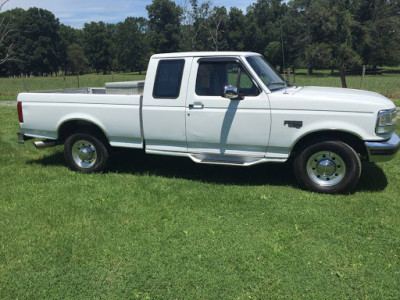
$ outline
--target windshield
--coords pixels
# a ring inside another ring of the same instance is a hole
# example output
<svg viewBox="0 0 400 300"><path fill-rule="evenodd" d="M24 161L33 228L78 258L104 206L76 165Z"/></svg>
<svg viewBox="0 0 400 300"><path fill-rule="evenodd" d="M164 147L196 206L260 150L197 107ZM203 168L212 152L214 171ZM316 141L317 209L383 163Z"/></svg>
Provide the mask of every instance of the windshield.
<svg viewBox="0 0 400 300"><path fill-rule="evenodd" d="M287 87L285 82L283 78L279 74L262 56L250 56L245 58L257 74L270 91L278 90Z"/></svg>

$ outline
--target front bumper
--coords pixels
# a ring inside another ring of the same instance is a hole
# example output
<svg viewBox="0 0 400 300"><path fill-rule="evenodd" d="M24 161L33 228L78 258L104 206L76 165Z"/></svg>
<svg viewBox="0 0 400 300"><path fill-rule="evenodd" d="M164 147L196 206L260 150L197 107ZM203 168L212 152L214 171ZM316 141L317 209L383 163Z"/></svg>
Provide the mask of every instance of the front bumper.
<svg viewBox="0 0 400 300"><path fill-rule="evenodd" d="M368 153L369 161L372 162L382 162L391 160L396 154L399 150L400 146L400 140L399 136L395 133L393 133L391 138L389 140L382 142L365 142L365 145Z"/></svg>

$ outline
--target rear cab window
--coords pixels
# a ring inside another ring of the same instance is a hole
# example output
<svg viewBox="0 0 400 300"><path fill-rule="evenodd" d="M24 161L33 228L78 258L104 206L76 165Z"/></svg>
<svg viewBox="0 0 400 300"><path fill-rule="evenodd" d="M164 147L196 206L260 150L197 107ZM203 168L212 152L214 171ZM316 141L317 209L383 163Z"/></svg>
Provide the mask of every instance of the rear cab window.
<svg viewBox="0 0 400 300"><path fill-rule="evenodd" d="M177 99L180 94L182 78L185 62L185 60L178 59L180 60L160 60L158 64L157 70L153 92L153 98L158 99Z"/></svg>

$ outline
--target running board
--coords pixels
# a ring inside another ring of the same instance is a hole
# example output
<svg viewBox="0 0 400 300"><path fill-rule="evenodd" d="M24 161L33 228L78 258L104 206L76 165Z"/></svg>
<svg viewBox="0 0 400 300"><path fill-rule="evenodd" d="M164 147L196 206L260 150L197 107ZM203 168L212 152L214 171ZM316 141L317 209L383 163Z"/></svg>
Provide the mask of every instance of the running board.
<svg viewBox="0 0 400 300"><path fill-rule="evenodd" d="M268 161L264 158L249 158L233 157L225 157L221 158L215 157L203 157L195 155L190 155L190 157L194 162L198 163L207 164L219 165L240 166L249 166L267 162Z"/></svg>

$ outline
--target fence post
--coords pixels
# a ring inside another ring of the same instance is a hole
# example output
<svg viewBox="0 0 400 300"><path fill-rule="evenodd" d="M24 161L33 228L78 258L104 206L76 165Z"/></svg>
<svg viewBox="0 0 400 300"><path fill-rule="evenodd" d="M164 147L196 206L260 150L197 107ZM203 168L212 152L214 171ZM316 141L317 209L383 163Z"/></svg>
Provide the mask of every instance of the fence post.
<svg viewBox="0 0 400 300"><path fill-rule="evenodd" d="M362 86L365 75L366 70L366 66L364 65L363 64L362 73L361 80L359 89L362 89Z"/></svg>
<svg viewBox="0 0 400 300"><path fill-rule="evenodd" d="M291 83L290 82L290 68L287 68L286 79L287 84Z"/></svg>
<svg viewBox="0 0 400 300"><path fill-rule="evenodd" d="M21 73L22 78L25 91L28 92L29 92L29 91L25 78L24 74Z"/></svg>
<svg viewBox="0 0 400 300"><path fill-rule="evenodd" d="M69 86L65 75L63 71L63 77L66 90L67 88L68 90Z"/></svg>

